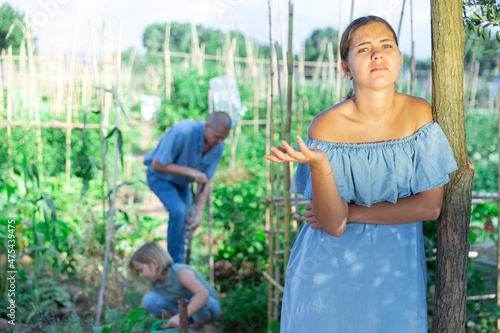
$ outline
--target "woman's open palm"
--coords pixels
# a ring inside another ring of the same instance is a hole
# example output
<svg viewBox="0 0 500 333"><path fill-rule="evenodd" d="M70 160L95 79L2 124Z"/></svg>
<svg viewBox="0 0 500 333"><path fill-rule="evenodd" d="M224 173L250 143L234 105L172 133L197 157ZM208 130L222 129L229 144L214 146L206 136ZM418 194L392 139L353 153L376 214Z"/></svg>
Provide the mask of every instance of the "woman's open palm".
<svg viewBox="0 0 500 333"><path fill-rule="evenodd" d="M291 147L285 140L281 140L282 146L274 147L270 147L271 152L275 155L265 155L264 158L277 163L287 162L291 162L307 164L312 165L319 164L324 161L327 157L326 153L319 149L307 147L301 137L297 135L296 137L299 147L297 148Z"/></svg>

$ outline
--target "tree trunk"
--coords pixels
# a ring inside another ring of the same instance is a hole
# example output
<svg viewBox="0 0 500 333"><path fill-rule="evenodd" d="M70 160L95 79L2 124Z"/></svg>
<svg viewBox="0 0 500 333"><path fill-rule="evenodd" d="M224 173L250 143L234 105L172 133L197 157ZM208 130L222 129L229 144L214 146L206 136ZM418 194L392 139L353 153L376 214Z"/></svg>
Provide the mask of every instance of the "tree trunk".
<svg viewBox="0 0 500 333"><path fill-rule="evenodd" d="M432 328L432 332L445 332L456 333L465 332L466 297L467 291L467 269L469 245L469 228L471 209L471 196L474 172L472 163L468 159L466 143L464 103L463 71L464 55L463 56L465 34L462 16L462 0L431 0L432 50L433 96L433 108L434 118L441 126L449 141L458 164L458 170L450 175L450 183L446 185L442 211L438 224L436 292Z"/></svg>

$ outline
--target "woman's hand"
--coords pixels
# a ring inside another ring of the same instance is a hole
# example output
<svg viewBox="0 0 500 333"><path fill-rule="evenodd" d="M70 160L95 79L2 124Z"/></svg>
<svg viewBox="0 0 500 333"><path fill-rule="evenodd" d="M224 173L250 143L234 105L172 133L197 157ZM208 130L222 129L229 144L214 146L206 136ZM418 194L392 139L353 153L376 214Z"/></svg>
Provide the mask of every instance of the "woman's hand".
<svg viewBox="0 0 500 333"><path fill-rule="evenodd" d="M306 223L308 223L309 224L311 229L316 229L324 227L315 219L312 209L313 206L312 199L311 202L307 203L306 206L306 210L303 215L305 218Z"/></svg>
<svg viewBox="0 0 500 333"><path fill-rule="evenodd" d="M299 147L293 148L284 140L281 140L282 146L274 147L269 148L274 155L266 155L263 157L275 163L290 162L308 164L312 166L318 166L327 161L327 156L325 152L319 149L307 147L301 137L297 135L296 137Z"/></svg>

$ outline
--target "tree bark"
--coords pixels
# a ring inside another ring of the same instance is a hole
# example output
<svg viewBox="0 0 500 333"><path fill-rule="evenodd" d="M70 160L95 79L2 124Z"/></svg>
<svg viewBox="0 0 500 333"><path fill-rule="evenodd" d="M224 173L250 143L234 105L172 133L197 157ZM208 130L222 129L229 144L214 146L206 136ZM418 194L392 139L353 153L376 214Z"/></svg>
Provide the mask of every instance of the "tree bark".
<svg viewBox="0 0 500 333"><path fill-rule="evenodd" d="M440 124L450 143L458 165L458 170L450 174L450 182L446 185L442 211L438 224L436 292L432 328L432 332L445 332L456 333L465 332L467 284L467 271L469 244L469 228L471 209L471 197L474 169L468 158L466 143L464 103L463 70L464 56L463 52L465 34L462 16L462 0L431 0L432 50L433 104L434 119Z"/></svg>

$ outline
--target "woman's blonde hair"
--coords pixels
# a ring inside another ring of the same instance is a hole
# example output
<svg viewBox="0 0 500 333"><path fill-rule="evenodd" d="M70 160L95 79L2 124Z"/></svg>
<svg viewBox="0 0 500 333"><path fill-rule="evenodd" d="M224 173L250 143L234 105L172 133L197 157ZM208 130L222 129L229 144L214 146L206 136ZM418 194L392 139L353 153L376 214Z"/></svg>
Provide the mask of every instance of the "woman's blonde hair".
<svg viewBox="0 0 500 333"><path fill-rule="evenodd" d="M372 15L360 17L352 21L347 27L343 33L341 39L339 47L341 61L347 61L348 55L349 55L350 45L354 36L355 31L361 27L369 24L376 23L381 23L385 25L392 33L396 44L398 47L398 41L397 36L393 28L387 21L380 17ZM346 99L352 98L354 95L354 90L351 88L346 97ZM397 91L397 87L395 84L395 91Z"/></svg>
<svg viewBox="0 0 500 333"><path fill-rule="evenodd" d="M133 255L129 262L129 266L134 277L138 277L139 275L133 264L134 261L146 264L150 264L154 258L158 263L157 277L158 279L165 274L169 267L173 265L173 260L169 253L156 243L154 242L148 242L139 248Z"/></svg>

